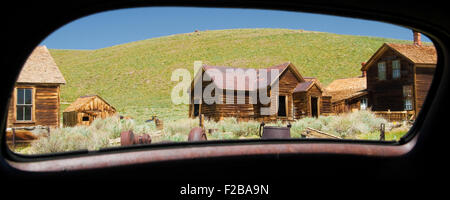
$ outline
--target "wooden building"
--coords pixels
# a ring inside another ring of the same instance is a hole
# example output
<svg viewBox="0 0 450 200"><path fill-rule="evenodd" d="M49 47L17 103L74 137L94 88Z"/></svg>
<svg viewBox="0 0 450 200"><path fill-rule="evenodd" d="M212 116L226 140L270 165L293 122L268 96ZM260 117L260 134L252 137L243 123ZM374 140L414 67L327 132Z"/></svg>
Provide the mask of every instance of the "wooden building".
<svg viewBox="0 0 450 200"><path fill-rule="evenodd" d="M326 95L331 96L331 105L333 113L337 114L354 111L355 110L367 109L367 102L366 79L365 75L359 77L347 78L335 80L328 85L325 89Z"/></svg>
<svg viewBox="0 0 450 200"><path fill-rule="evenodd" d="M289 62L263 69L250 69L203 65L201 71L197 73L194 80L191 84L190 95L189 117L196 117L202 114L207 118L215 120L220 120L226 117L235 117L239 120L248 120L269 121L280 120L287 121L301 118L307 116L317 116L330 112L329 97L323 98L322 94L323 90L318 80L314 78L303 77L292 63ZM256 99L254 94L261 90L266 92L270 98L277 105L272 105L267 102L262 102L258 95ZM202 92L211 93L211 98L205 98L202 95L198 97L194 95L194 86L202 82ZM276 114L268 115L260 114L262 109L268 109ZM255 73L256 80L250 79L248 75L251 70ZM271 87L278 82L279 89L277 94ZM221 93L215 95L215 90L211 92L211 85L215 86ZM210 103L213 98L219 99L220 102ZM221 76L218 79L214 73L220 72ZM238 79L245 80L243 84L238 84ZM272 79L272 73L276 74L276 78ZM230 98L232 94L235 98Z"/></svg>
<svg viewBox="0 0 450 200"><path fill-rule="evenodd" d="M431 45L423 45L420 40L420 33L414 32L414 44L397 44L387 43L383 44L361 69L367 76L368 105L374 111L407 111L416 117L420 110L427 94L434 74L437 61L436 49Z"/></svg>
<svg viewBox="0 0 450 200"><path fill-rule="evenodd" d="M63 123L64 127L82 125L90 125L97 117L103 118L114 115L116 113L116 109L99 96L97 95L89 95L87 96L82 96L80 97L63 111Z"/></svg>
<svg viewBox="0 0 450 200"><path fill-rule="evenodd" d="M33 51L28 58L23 67L16 82L13 92L10 99L8 114L7 128L24 127L32 127L41 126L53 128L60 126L60 85L67 83L48 50L45 46L38 46Z"/></svg>

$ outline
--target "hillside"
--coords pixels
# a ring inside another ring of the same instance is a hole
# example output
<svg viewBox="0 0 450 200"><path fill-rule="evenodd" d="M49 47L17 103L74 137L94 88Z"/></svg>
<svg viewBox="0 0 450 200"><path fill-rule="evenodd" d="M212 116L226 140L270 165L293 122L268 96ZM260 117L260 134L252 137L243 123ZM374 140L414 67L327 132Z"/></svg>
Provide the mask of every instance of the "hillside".
<svg viewBox="0 0 450 200"><path fill-rule="evenodd" d="M206 64L238 67L263 68L289 61L298 67L299 72L303 75L316 77L325 85L335 79L356 76L360 75L360 63L365 61L385 42L411 42L383 38L343 35L298 30L280 29L233 29L229 30L203 31L192 33L181 34L143 40L96 50L63 50L51 49L50 51L68 83L61 88L61 101L69 103L74 101L79 96L90 94L98 94L114 106L122 114L131 116L141 120L149 118L152 114L156 114L165 120L187 117L187 105L173 106L170 99L171 89L177 83L170 81L172 71L178 68L186 68L193 73L193 61L200 60ZM63 103L62 110L69 105Z"/></svg>

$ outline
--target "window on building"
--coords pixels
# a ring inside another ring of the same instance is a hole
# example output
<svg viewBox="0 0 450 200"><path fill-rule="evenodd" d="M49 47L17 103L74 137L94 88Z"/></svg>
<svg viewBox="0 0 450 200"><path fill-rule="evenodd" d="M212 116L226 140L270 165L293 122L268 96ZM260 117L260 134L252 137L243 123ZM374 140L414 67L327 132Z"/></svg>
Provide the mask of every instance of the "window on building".
<svg viewBox="0 0 450 200"><path fill-rule="evenodd" d="M19 121L31 121L32 119L32 109L33 105L32 98L32 89L30 88L17 88L16 105L16 120Z"/></svg>
<svg viewBox="0 0 450 200"><path fill-rule="evenodd" d="M362 98L360 104L360 109L362 110L366 110L367 108L368 103L368 99L366 98Z"/></svg>
<svg viewBox="0 0 450 200"><path fill-rule="evenodd" d="M395 79L399 79L401 76L401 69L400 60L396 60L392 61L392 78Z"/></svg>
<svg viewBox="0 0 450 200"><path fill-rule="evenodd" d="M403 87L404 104L404 110L412 110L413 108L412 101L413 95L412 90L412 86L410 85L406 85L404 86Z"/></svg>
<svg viewBox="0 0 450 200"><path fill-rule="evenodd" d="M386 80L386 63L384 62L379 62L378 65L378 79L381 80Z"/></svg>
<svg viewBox="0 0 450 200"><path fill-rule="evenodd" d="M412 102L412 98L408 97L409 98L405 98L404 106L404 110L411 110L413 109Z"/></svg>
<svg viewBox="0 0 450 200"><path fill-rule="evenodd" d="M410 85L404 85L403 88L403 96L406 97L412 97L412 86Z"/></svg>

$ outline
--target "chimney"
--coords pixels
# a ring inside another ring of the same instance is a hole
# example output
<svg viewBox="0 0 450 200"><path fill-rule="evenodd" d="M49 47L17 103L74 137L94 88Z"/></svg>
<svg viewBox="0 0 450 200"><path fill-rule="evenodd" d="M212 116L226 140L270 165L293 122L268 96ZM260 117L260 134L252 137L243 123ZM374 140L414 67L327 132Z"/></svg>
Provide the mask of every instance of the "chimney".
<svg viewBox="0 0 450 200"><path fill-rule="evenodd" d="M366 64L366 62L362 62L361 65L362 66L361 70L362 72L361 77L366 77L367 75L367 71L363 70L363 69Z"/></svg>
<svg viewBox="0 0 450 200"><path fill-rule="evenodd" d="M421 39L421 33L417 32L418 31L413 31L414 41L414 45L418 46L422 46Z"/></svg>

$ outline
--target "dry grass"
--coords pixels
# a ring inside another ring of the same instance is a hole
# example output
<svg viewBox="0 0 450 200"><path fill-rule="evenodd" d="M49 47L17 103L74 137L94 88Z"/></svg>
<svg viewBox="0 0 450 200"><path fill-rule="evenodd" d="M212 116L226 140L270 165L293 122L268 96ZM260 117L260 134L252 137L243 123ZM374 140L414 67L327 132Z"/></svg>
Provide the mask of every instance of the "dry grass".
<svg viewBox="0 0 450 200"><path fill-rule="evenodd" d="M120 145L110 141L119 138L121 132L131 130L137 135L146 133L152 135L152 143L156 143L162 141L168 141L180 142L187 141L188 134L191 129L198 126L198 119L182 119L165 122L163 131L157 130L154 123L138 122L134 120L124 119L120 119L116 116L103 119L97 119L89 126L79 126L56 129L47 137L42 137L38 140L32 143L29 149L20 149L21 153L39 154L79 150L85 149L91 150ZM381 123L386 124L386 140L397 140L409 130L410 126L405 123L392 129L393 126L384 119L376 117L371 111L357 111L337 116L321 116L317 118L303 118L292 123L291 134L292 138L300 138L303 131L308 127L323 131L347 139L358 139L379 140L379 128ZM242 122L238 122L236 118L226 118L219 122L206 120L205 124L208 140L244 139L259 138L259 129L260 123L255 121ZM287 126L287 124L280 121L267 124L269 126Z"/></svg>

